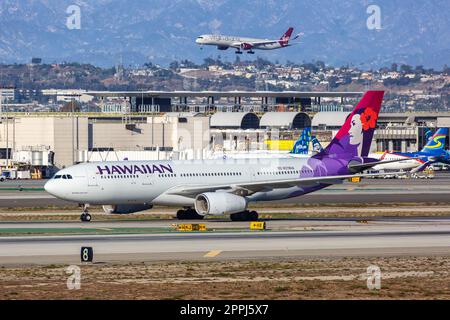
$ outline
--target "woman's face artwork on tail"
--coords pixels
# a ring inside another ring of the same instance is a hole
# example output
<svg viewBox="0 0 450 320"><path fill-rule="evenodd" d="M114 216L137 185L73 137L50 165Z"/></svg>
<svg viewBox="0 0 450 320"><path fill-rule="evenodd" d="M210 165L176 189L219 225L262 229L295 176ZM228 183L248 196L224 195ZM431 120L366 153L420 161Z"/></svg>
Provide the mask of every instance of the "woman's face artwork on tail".
<svg viewBox="0 0 450 320"><path fill-rule="evenodd" d="M359 114L354 114L352 118L350 123L351 125L349 131L350 144L358 146L358 156L361 156L361 151L363 143L363 125L361 119L361 115Z"/></svg>

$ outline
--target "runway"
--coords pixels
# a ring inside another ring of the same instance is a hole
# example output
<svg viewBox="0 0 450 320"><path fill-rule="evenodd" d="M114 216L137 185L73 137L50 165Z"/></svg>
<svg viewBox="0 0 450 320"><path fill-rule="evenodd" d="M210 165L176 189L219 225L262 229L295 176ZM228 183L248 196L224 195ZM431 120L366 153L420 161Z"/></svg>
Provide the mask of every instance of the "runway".
<svg viewBox="0 0 450 320"><path fill-rule="evenodd" d="M66 230L79 228L79 234L70 235L18 236L0 236L0 265L45 264L80 264L80 247L89 245L94 251L94 263L118 263L172 260L252 259L265 258L346 256L361 256L450 255L450 218L424 218L386 219L379 219L365 223L342 219L267 221L269 231L249 231L247 223L207 222L208 233L185 233L172 231L169 221L148 221L144 223L128 222L105 222L93 223L88 226L78 223L0 223L0 229L3 233L6 229L16 230L22 228L40 228L47 233L50 228ZM97 233L106 234L84 234L89 229L97 229ZM132 233L124 235L125 229ZM107 234L112 231L118 234Z"/></svg>

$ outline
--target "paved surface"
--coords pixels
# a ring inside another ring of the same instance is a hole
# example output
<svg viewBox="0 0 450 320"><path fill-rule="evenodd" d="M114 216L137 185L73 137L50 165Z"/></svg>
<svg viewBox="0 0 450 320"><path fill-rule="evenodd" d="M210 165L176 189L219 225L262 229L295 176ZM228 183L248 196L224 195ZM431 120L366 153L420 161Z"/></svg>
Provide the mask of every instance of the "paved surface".
<svg viewBox="0 0 450 320"><path fill-rule="evenodd" d="M226 226L230 229L230 223L220 222L207 222L208 229L216 228L221 231L202 233L189 233L169 232L171 221L148 221L144 223L128 222L102 222L86 225L78 223L0 223L0 230L19 228L79 228L81 235L29 236L0 236L0 265L37 264L80 263L80 247L89 246L94 248L95 262L120 262L162 260L233 259L270 257L343 256L432 255L450 255L450 218L421 218L390 219L377 219L366 224L340 219L268 221L269 231L233 231L219 228ZM107 229L108 228L166 228L165 231L140 234L107 234L91 235L83 234L83 228ZM243 228L248 225L244 223L233 223L233 228Z"/></svg>

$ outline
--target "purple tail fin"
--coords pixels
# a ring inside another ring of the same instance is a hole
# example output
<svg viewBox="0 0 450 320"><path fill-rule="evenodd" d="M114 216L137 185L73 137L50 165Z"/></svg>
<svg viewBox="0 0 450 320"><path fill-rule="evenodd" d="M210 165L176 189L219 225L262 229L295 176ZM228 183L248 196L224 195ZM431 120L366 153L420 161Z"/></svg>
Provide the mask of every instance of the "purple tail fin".
<svg viewBox="0 0 450 320"><path fill-rule="evenodd" d="M355 157L367 157L369 153L371 144L383 98L384 91L367 91L353 111L347 118L344 124L338 132L335 137L327 147L315 157L322 157L326 156L340 158L351 159Z"/></svg>

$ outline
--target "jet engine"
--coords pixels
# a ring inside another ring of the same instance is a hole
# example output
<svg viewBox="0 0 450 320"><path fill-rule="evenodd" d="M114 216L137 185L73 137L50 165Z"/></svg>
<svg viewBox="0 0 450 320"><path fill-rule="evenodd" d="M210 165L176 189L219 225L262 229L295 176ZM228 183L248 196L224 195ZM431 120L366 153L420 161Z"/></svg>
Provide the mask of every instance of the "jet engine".
<svg viewBox="0 0 450 320"><path fill-rule="evenodd" d="M241 49L245 50L249 50L253 48L253 45L249 43L242 43L241 45Z"/></svg>
<svg viewBox="0 0 450 320"><path fill-rule="evenodd" d="M247 202L245 198L240 196L224 192L211 192L207 193L204 193L197 196L194 203L196 212L200 215L204 216L207 215L214 215L231 214L245 211L247 207Z"/></svg>
<svg viewBox="0 0 450 320"><path fill-rule="evenodd" d="M117 205L104 205L103 208L104 212L108 214L129 214L147 210L151 209L154 206L150 204L121 204Z"/></svg>

